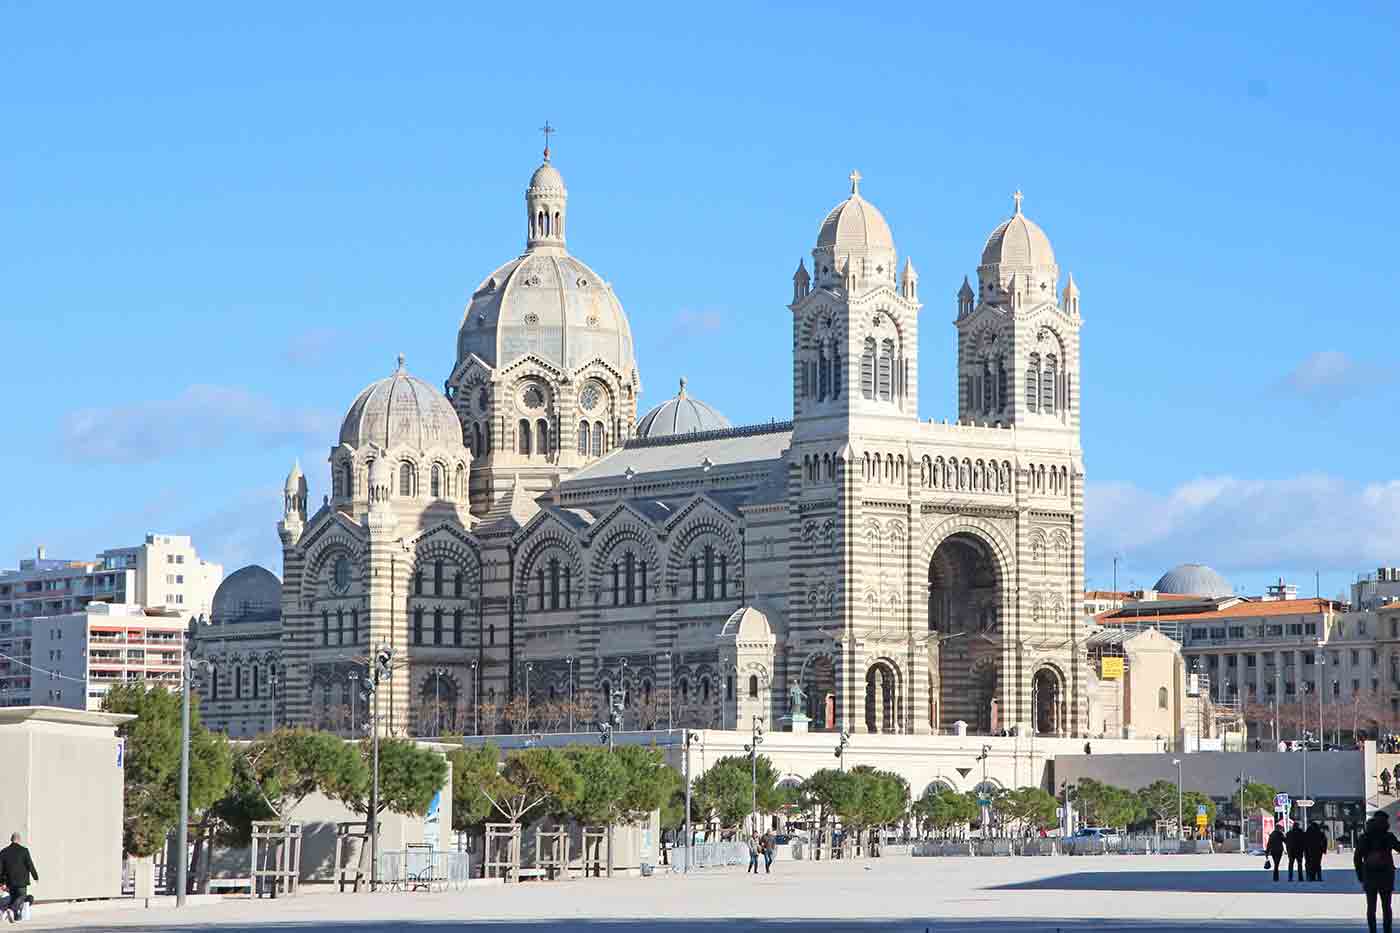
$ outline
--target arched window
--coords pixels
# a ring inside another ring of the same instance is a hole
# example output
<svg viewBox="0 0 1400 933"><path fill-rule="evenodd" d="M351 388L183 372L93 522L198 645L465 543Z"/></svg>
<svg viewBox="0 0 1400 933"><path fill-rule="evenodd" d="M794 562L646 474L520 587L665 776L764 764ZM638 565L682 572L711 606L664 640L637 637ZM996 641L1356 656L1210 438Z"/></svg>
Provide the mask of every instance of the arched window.
<svg viewBox="0 0 1400 933"><path fill-rule="evenodd" d="M465 483L465 469L464 465L459 463L456 467L455 474L455 488L458 499L465 499L467 494L467 489Z"/></svg>
<svg viewBox="0 0 1400 933"><path fill-rule="evenodd" d="M991 412L994 406L994 382L992 376L992 369L990 361L984 360L982 364L981 380L982 384L982 411Z"/></svg>
<svg viewBox="0 0 1400 933"><path fill-rule="evenodd" d="M443 494L442 485L443 474L442 469L439 464L433 464L430 477L430 494L433 499L441 498Z"/></svg>
<svg viewBox="0 0 1400 933"><path fill-rule="evenodd" d="M434 595L440 596L443 595L445 565L443 560L439 559L434 562L433 572L434 578Z"/></svg>
<svg viewBox="0 0 1400 933"><path fill-rule="evenodd" d="M893 397L894 340L886 338L882 343L879 364L879 396L882 401L891 401Z"/></svg>
<svg viewBox="0 0 1400 933"><path fill-rule="evenodd" d="M564 608L567 609L571 608L571 594L572 590L571 579L571 567L566 563L563 568L563 586Z"/></svg>
<svg viewBox="0 0 1400 933"><path fill-rule="evenodd" d="M1042 411L1048 414L1053 414L1056 410L1056 375L1057 361L1055 355L1046 355L1044 369L1041 375L1041 405Z"/></svg>
<svg viewBox="0 0 1400 933"><path fill-rule="evenodd" d="M330 634L329 611L322 609L322 637L321 642L324 647L330 645Z"/></svg>
<svg viewBox="0 0 1400 933"><path fill-rule="evenodd" d="M689 703L689 681L683 678L680 682L680 696L682 704Z"/></svg>
<svg viewBox="0 0 1400 933"><path fill-rule="evenodd" d="M351 608L351 632L352 644L359 645L359 631L358 608Z"/></svg>
<svg viewBox="0 0 1400 933"><path fill-rule="evenodd" d="M604 427L602 421L595 421L592 440L593 456L600 457L603 455L604 448L606 441Z"/></svg>
<svg viewBox="0 0 1400 933"><path fill-rule="evenodd" d="M590 423L585 420L580 422L578 430L578 453L582 456L588 456L590 449Z"/></svg>
<svg viewBox="0 0 1400 933"><path fill-rule="evenodd" d="M998 357L996 361L996 381L997 385L996 402L996 411L1002 411L1006 410L1008 395L1008 380L1009 376L1004 357Z"/></svg>
<svg viewBox="0 0 1400 933"><path fill-rule="evenodd" d="M342 482L344 495L350 497L354 495L353 466L351 462L347 461L342 464L343 477Z"/></svg>
<svg viewBox="0 0 1400 933"><path fill-rule="evenodd" d="M840 398L841 392L841 355L839 347L833 346L832 350L831 371L831 398L836 399Z"/></svg>
<svg viewBox="0 0 1400 933"><path fill-rule="evenodd" d="M726 683L725 692L726 700L732 701L734 698L734 678L733 674L726 675Z"/></svg>
<svg viewBox="0 0 1400 933"><path fill-rule="evenodd" d="M1029 411L1034 412L1038 410L1040 363L1039 355L1033 353L1030 357L1026 373L1026 403Z"/></svg>
<svg viewBox="0 0 1400 933"><path fill-rule="evenodd" d="M546 455L550 452L549 433L548 423L543 419L536 420L536 452L541 455Z"/></svg>
<svg viewBox="0 0 1400 933"><path fill-rule="evenodd" d="M407 462L401 463L399 481L399 495L405 497L410 497L414 495L414 471L412 465Z"/></svg>
<svg viewBox="0 0 1400 933"><path fill-rule="evenodd" d="M1168 692L1166 687L1159 687L1158 692L1158 708L1164 710L1169 709L1168 696Z"/></svg>
<svg viewBox="0 0 1400 933"><path fill-rule="evenodd" d="M337 608L336 613L336 644L341 645L345 644L345 621L343 608Z"/></svg>
<svg viewBox="0 0 1400 933"><path fill-rule="evenodd" d="M424 644L424 611L422 607L416 607L413 612L412 635L412 642L415 646Z"/></svg>
<svg viewBox="0 0 1400 933"><path fill-rule="evenodd" d="M620 568L618 562L614 562L611 566L612 584L612 604L616 606L620 604L620 580L621 582Z"/></svg>
<svg viewBox="0 0 1400 933"><path fill-rule="evenodd" d="M551 558L549 561L549 570L550 592L549 608L557 611L560 607L560 564L558 558Z"/></svg>
<svg viewBox="0 0 1400 933"><path fill-rule="evenodd" d="M259 668L255 663L252 667L251 676L252 698L258 700L260 693L260 681Z"/></svg>
<svg viewBox="0 0 1400 933"><path fill-rule="evenodd" d="M690 579L690 597L692 601L698 601L699 571L699 560L697 556L692 556L690 562L690 568L691 572Z"/></svg>
<svg viewBox="0 0 1400 933"><path fill-rule="evenodd" d="M235 665L233 671L234 699L242 699L242 669L240 665Z"/></svg>
<svg viewBox="0 0 1400 933"><path fill-rule="evenodd" d="M818 346L818 377L817 400L822 401L827 398L829 386L829 373L826 341L821 341Z"/></svg>
<svg viewBox="0 0 1400 933"><path fill-rule="evenodd" d="M211 667L210 672L211 697L213 701L218 701L220 698L218 670Z"/></svg>
<svg viewBox="0 0 1400 933"><path fill-rule="evenodd" d="M530 422L525 419L520 419L517 426L518 444L518 453L524 455L529 455L531 452L531 429Z"/></svg>
<svg viewBox="0 0 1400 933"><path fill-rule="evenodd" d="M750 675L748 686L749 693L748 694L751 699L756 699L758 696L758 679L756 675Z"/></svg>
<svg viewBox="0 0 1400 933"><path fill-rule="evenodd" d="M472 436L473 442L471 450L474 456L480 456L484 454L483 438L482 429L480 422L474 422L472 426Z"/></svg>
<svg viewBox="0 0 1400 933"><path fill-rule="evenodd" d="M460 647L463 643L463 632L464 612L461 608L453 610L453 644Z"/></svg>
<svg viewBox="0 0 1400 933"><path fill-rule="evenodd" d="M433 645L441 645L445 642L443 640L444 634L444 610L440 607L433 610Z"/></svg>
<svg viewBox="0 0 1400 933"><path fill-rule="evenodd" d="M876 343L873 338L867 338L864 343L860 370L861 374L862 396L867 399L872 399L876 397L875 391Z"/></svg>

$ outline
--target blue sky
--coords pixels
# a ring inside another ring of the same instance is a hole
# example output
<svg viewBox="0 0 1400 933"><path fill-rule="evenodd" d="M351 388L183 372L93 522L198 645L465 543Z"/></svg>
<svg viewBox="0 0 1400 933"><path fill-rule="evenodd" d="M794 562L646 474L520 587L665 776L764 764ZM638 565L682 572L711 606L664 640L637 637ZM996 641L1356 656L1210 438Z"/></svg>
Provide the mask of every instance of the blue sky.
<svg viewBox="0 0 1400 933"><path fill-rule="evenodd" d="M1205 560L1247 592L1280 575L1334 594L1357 572L1400 561L1396 228L1400 23L1394 5L1355 5L1343 13L1274 5L1178 5L1146 13L1116 5L1003 5L996 15L917 4L704 5L445 4L240 5L238 20L213 7L12 4L0 9L0 81L8 90L0 151L0 339L8 437L0 467L15 497L0 516L0 566L47 544L52 555L87 556L154 530L196 534L201 549L232 567L255 559L278 571L279 484L295 456L307 464L314 501L326 491L324 459L349 401L405 352L410 370L438 383L449 373L460 312L476 283L523 247L522 197L546 118L558 127L554 159L570 185L570 248L615 284L635 332L647 407L673 393L678 377L738 424L789 414L789 278L854 167L921 273L921 416L954 416L953 295L1018 188L1081 288L1089 583L1107 588L1116 553L1122 584L1149 585L1172 563Z"/></svg>

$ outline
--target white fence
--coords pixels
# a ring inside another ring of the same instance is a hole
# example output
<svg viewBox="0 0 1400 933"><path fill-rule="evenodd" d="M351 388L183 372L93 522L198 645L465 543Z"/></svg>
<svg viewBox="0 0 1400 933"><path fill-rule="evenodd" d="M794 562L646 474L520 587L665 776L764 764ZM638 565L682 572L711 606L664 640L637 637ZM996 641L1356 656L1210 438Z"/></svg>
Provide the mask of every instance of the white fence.
<svg viewBox="0 0 1400 933"><path fill-rule="evenodd" d="M392 890L453 890L465 888L470 876L470 854L465 852L445 852L428 850L409 849L380 852L378 878Z"/></svg>
<svg viewBox="0 0 1400 933"><path fill-rule="evenodd" d="M714 867L741 865L747 865L749 861L749 853L747 844L742 842L710 842L691 846L688 850L684 847L673 848L669 852L672 871L678 872L687 870L687 861L691 870Z"/></svg>

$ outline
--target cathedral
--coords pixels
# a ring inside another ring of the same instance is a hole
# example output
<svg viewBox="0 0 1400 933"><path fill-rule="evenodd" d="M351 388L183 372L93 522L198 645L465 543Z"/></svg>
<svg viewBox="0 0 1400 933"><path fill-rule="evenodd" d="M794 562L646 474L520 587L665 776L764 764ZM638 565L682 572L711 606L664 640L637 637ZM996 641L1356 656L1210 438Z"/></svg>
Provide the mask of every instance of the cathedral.
<svg viewBox="0 0 1400 933"><path fill-rule="evenodd" d="M393 672L377 696L381 729L396 734L563 730L589 730L617 702L625 729L688 726L746 730L760 716L769 730L1076 735L1087 730L1087 656L1079 626L1083 588L1083 472L1079 420L1079 294L1071 276L1063 284L1049 238L1022 210L1022 196L986 241L975 275L956 292L958 412L952 420L921 420L918 409L920 284L912 261L899 259L890 227L851 173L849 195L828 212L790 284L792 415L781 421L736 426L680 384L676 395L637 417L641 382L629 320L611 284L568 250L568 191L547 150L525 189L525 251L483 277L464 308L454 364L440 388L414 374L404 360L354 398L328 457L328 496L309 515L307 479L296 466L284 485L282 607L287 709L291 722L348 730L370 655L385 646L393 650Z"/></svg>

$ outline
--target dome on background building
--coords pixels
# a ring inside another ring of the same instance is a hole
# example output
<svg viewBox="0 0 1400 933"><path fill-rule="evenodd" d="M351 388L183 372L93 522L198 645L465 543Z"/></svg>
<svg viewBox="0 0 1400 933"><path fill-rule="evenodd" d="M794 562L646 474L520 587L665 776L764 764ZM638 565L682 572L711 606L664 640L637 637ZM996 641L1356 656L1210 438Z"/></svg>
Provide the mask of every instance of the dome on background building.
<svg viewBox="0 0 1400 933"><path fill-rule="evenodd" d="M653 408L638 421L636 435L640 438L651 438L725 429L732 427L730 421L709 405L688 395L686 379L682 378L677 396L667 400Z"/></svg>
<svg viewBox="0 0 1400 933"><path fill-rule="evenodd" d="M750 606L744 606L737 610L726 620L719 636L721 638L732 637L742 642L767 640L772 637L771 625L764 613Z"/></svg>
<svg viewBox="0 0 1400 933"><path fill-rule="evenodd" d="M1224 597L1234 595L1233 587L1218 572L1203 564L1188 563L1176 566L1163 575L1152 588L1159 593L1177 595L1189 595L1211 597Z"/></svg>
<svg viewBox="0 0 1400 933"><path fill-rule="evenodd" d="M275 575L260 565L249 565L238 570L226 577L216 590L211 603L211 618L214 623L221 623L276 618L280 615L281 583Z"/></svg>
<svg viewBox="0 0 1400 933"><path fill-rule="evenodd" d="M998 226L989 237L984 248L981 261L982 265L997 265L1030 268L1036 266L1055 266L1055 256L1048 237L1041 228L1021 212L1021 195L1017 191L1013 216Z"/></svg>
<svg viewBox="0 0 1400 933"><path fill-rule="evenodd" d="M630 325L618 298L602 276L568 252L564 242L567 225L567 190L559 172L551 163L547 160L535 170L526 192L527 220L527 247L524 254L506 263L487 276L475 290L462 319L458 339L458 364L473 354L497 370L532 354L565 372L572 372L598 359L627 381L636 367Z"/></svg>
<svg viewBox="0 0 1400 933"><path fill-rule="evenodd" d="M385 449L404 447L417 450L433 447L460 447L462 442L460 422L449 400L432 385L407 373L402 353L392 376L374 382L362 391L351 406L340 431L340 443L358 449L373 445Z"/></svg>
<svg viewBox="0 0 1400 933"><path fill-rule="evenodd" d="M891 229L880 211L859 194L860 172L854 171L850 175L851 195L832 209L822 223L813 253L815 277L819 285L836 283L849 261L852 272L870 280L893 282L895 278L896 253Z"/></svg>

